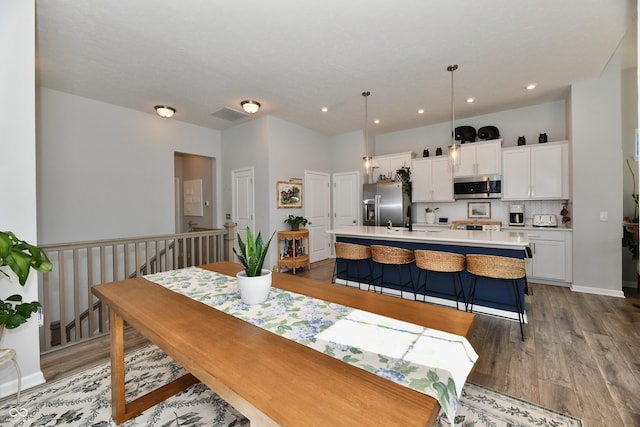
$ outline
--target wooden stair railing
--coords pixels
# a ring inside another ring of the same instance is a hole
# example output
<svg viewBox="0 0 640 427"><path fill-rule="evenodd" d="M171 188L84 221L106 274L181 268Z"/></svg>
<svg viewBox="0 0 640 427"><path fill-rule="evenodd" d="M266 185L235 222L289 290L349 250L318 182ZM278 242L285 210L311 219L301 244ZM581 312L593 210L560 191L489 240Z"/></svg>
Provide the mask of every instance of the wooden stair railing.
<svg viewBox="0 0 640 427"><path fill-rule="evenodd" d="M49 273L39 273L39 300L42 305L44 325L40 330L40 345L43 352L108 333L108 308L92 295L90 288L96 284L127 279L153 273L224 260L234 260L233 249L235 237L235 223L227 223L223 229L125 239L119 239L50 245L41 245L54 265L53 271Z"/></svg>

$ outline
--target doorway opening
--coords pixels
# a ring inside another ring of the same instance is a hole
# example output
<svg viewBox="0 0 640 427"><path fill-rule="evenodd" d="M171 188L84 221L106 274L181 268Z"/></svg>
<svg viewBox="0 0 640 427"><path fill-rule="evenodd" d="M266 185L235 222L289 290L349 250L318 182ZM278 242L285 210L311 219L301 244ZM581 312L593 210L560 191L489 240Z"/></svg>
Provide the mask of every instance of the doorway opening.
<svg viewBox="0 0 640 427"><path fill-rule="evenodd" d="M216 212L216 196L215 192L216 184L215 176L216 158L175 152L174 157L175 228L176 233L180 233L214 229L217 223Z"/></svg>

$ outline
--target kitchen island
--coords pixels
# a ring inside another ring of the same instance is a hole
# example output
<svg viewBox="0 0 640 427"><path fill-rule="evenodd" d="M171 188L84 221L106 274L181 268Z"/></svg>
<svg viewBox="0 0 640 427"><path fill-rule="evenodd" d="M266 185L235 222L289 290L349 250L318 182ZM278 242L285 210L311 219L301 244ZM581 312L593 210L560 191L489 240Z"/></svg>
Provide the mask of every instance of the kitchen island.
<svg viewBox="0 0 640 427"><path fill-rule="evenodd" d="M334 235L336 242L353 243L363 245L383 245L399 247L411 250L421 249L450 252L462 254L485 254L524 259L526 249L529 245L526 233L515 231L494 231L452 230L441 227L435 227L410 231L405 228L392 228L369 226L355 226L334 229L327 232ZM478 278L475 296L474 312L498 315L518 320L514 294L511 283L494 279ZM429 277L428 288L424 296L425 301L456 307L454 296L446 297L446 293L451 293L451 278L437 273L431 273ZM362 276L358 279L355 266L351 265L349 272L350 279L347 283L344 274L338 275L336 282L368 289L369 284L365 275L368 270L364 264L359 270ZM465 270L462 274L462 284L465 295L468 299L471 289L471 275ZM519 282L519 295L524 302L524 279ZM414 283L417 279L419 271L415 264L411 264ZM338 272L344 269L343 261L338 260ZM389 288L385 292L401 294L397 289ZM417 296L419 300L423 300L423 294ZM374 266L379 273L379 266ZM360 263L366 264L367 260Z"/></svg>

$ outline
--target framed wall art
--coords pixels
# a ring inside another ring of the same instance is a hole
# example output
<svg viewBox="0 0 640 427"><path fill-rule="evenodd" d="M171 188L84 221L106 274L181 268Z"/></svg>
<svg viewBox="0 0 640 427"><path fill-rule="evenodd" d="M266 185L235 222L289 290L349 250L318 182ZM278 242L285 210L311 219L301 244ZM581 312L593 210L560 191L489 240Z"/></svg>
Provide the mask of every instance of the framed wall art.
<svg viewBox="0 0 640 427"><path fill-rule="evenodd" d="M467 217L470 219L491 219L491 202L467 202Z"/></svg>
<svg viewBox="0 0 640 427"><path fill-rule="evenodd" d="M302 208L302 183L285 181L277 181L277 208Z"/></svg>

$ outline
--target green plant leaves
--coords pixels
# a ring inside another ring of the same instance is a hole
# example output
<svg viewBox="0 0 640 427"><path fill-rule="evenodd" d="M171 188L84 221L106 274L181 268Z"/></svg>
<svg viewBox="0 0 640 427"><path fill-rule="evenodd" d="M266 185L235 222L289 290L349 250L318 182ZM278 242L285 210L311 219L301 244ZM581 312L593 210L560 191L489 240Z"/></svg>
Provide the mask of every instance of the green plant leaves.
<svg viewBox="0 0 640 427"><path fill-rule="evenodd" d="M5 265L10 267L18 277L19 284L25 286L31 268L43 272L47 272L52 271L53 266L46 254L43 250L24 241L19 239L11 232L0 232L0 267Z"/></svg>
<svg viewBox="0 0 640 427"><path fill-rule="evenodd" d="M254 277L260 275L269 246L275 232L275 230L265 245L263 241L260 231L255 239L249 227L246 228L246 244L242 239L239 233L237 234L238 242L238 250L233 248L234 252L243 266L246 274L249 277Z"/></svg>
<svg viewBox="0 0 640 427"><path fill-rule="evenodd" d="M22 296L17 294L7 297L4 301L0 299L0 324L5 324L6 329L13 329L26 322L33 313L37 312L40 306L39 302L22 303Z"/></svg>

